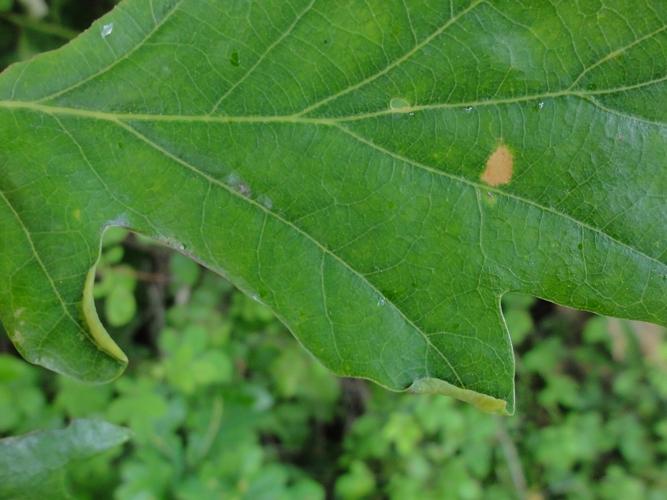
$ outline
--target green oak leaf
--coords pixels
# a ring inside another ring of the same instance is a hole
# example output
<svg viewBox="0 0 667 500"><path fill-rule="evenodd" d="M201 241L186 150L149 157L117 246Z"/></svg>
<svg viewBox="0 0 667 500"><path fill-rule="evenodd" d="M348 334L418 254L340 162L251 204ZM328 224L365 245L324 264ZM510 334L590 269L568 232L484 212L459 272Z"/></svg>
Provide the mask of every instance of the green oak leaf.
<svg viewBox="0 0 667 500"><path fill-rule="evenodd" d="M75 420L66 428L36 432L22 436L0 439L0 498L16 499L23 498L29 499L40 498L46 499L71 498L65 490L64 475L65 468L70 462L88 458L126 442L130 437L130 432L126 429L102 421L88 420Z"/></svg>
<svg viewBox="0 0 667 500"><path fill-rule="evenodd" d="M667 4L664 0L560 2L545 0L342 0L127 0L66 47L9 68L0 80L0 317L18 350L30 361L90 381L108 381L122 370L127 360L96 318L91 291L101 235L106 227L122 226L160 241L205 264L272 309L307 349L337 374L371 379L389 389L447 393L491 411L514 411L513 352L499 303L503 293L517 291L598 313L667 324Z"/></svg>

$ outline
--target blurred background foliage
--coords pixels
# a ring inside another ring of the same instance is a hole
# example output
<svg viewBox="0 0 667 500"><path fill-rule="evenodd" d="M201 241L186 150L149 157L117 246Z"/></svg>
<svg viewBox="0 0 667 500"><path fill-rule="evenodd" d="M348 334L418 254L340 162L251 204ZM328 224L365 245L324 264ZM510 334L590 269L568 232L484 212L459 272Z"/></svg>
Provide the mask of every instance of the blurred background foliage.
<svg viewBox="0 0 667 500"><path fill-rule="evenodd" d="M205 270L187 258L120 229L107 231L95 290L99 315L132 361L126 374L113 384L90 387L27 364L19 358L0 330L0 437L62 426L74 418L100 418L133 430L131 444L69 467L67 479L75 499L162 499L474 499L667 499L667 342L664 330L643 324L597 317L518 295L506 296L503 306L517 355L517 414L511 418L492 417L448 398L390 393L366 381L337 379L304 351L266 307L234 290L225 280ZM0 0L0 68L65 43L116 3L109 0Z"/></svg>

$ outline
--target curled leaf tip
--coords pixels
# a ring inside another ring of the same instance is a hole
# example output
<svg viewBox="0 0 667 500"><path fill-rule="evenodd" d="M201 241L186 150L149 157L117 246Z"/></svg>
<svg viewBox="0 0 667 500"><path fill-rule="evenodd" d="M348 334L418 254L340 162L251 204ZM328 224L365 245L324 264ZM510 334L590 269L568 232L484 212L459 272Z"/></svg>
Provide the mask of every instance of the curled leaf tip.
<svg viewBox="0 0 667 500"><path fill-rule="evenodd" d="M508 409L508 402L504 400L500 399L474 391L458 387L443 380L434 378L423 378L414 381L408 390L413 393L420 394L437 394L446 395L468 403L487 413L503 415L511 415L514 409Z"/></svg>
<svg viewBox="0 0 667 500"><path fill-rule="evenodd" d="M128 364L128 359L126 355L115 342L108 333L99 319L95 306L93 293L93 289L95 281L95 265L89 271L87 275L83 293L82 305L83 315L87 326L93 340L99 349L121 362L124 366Z"/></svg>

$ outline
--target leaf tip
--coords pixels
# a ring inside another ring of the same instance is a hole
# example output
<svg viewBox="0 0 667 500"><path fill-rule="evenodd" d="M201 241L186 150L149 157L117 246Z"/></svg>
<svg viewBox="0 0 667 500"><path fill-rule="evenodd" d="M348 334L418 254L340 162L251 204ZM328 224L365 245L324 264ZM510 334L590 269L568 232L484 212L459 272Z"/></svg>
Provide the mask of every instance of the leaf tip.
<svg viewBox="0 0 667 500"><path fill-rule="evenodd" d="M503 415L510 415L514 412L508 408L508 402L494 397L471 390L458 387L443 380L434 378L422 378L414 381L412 385L408 388L409 392L420 394L439 394L452 397L470 404L482 411L489 413Z"/></svg>
<svg viewBox="0 0 667 500"><path fill-rule="evenodd" d="M95 279L95 265L89 271L87 275L84 287L82 303L82 309L84 318L89 331L97 347L123 364L124 366L128 364L128 359L126 355L115 342L108 333L102 324L97 314L94 301L93 290Z"/></svg>

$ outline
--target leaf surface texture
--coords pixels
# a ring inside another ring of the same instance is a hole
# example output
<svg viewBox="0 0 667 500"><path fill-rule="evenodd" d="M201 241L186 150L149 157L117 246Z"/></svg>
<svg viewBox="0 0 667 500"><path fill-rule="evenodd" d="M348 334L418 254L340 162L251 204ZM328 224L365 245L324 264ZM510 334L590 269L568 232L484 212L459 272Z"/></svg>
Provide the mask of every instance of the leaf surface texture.
<svg viewBox="0 0 667 500"><path fill-rule="evenodd" d="M662 0L573 2L490 0L247 1L127 0L66 47L10 68L0 78L0 316L18 350L31 361L91 381L116 377L127 361L97 320L89 290L104 227L126 226L196 258L272 308L304 346L337 374L368 378L394 390L434 391L453 395L494 412L514 410L514 358L499 302L504 292L519 291L594 312L667 324L667 57L667 4Z"/></svg>

